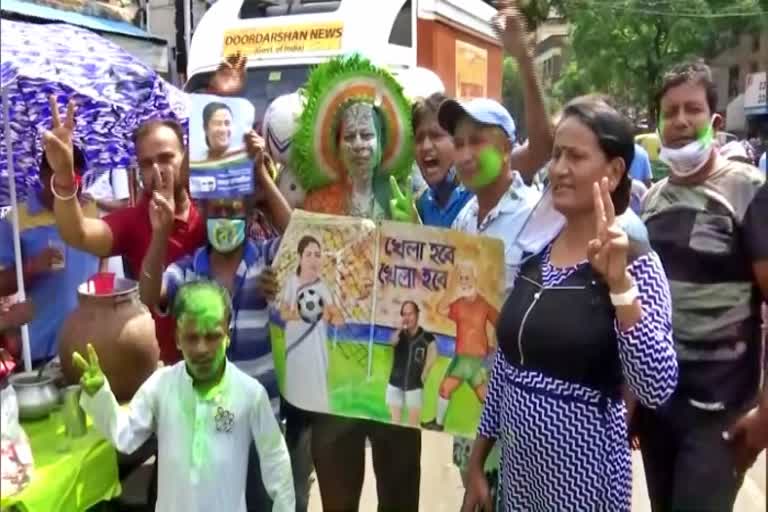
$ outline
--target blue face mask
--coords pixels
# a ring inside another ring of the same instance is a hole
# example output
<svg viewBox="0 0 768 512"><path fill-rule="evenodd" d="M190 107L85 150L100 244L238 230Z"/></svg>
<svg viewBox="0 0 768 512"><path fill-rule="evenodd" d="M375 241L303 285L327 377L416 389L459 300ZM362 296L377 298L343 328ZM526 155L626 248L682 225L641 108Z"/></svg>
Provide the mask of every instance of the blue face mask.
<svg viewBox="0 0 768 512"><path fill-rule="evenodd" d="M209 218L206 223L208 240L215 250L222 253L228 253L233 251L243 243L245 238L245 233L246 221L243 219Z"/></svg>

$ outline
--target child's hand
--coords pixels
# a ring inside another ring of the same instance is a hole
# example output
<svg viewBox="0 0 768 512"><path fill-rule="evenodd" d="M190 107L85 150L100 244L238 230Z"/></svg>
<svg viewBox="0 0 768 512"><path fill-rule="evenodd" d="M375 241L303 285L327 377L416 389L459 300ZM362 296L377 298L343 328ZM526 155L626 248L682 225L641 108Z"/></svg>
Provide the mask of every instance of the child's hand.
<svg viewBox="0 0 768 512"><path fill-rule="evenodd" d="M82 355L75 351L72 356L73 360L73 364L83 372L80 380L80 384L82 388L89 396L93 396L104 385L105 377L101 368L100 368L98 356L93 346L89 343L87 347L89 357L89 361L85 360Z"/></svg>

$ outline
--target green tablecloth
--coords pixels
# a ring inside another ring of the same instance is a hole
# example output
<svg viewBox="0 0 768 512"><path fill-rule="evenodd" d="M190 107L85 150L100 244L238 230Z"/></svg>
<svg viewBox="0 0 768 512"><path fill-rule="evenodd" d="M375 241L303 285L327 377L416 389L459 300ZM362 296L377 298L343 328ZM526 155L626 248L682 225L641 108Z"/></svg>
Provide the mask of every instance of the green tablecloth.
<svg viewBox="0 0 768 512"><path fill-rule="evenodd" d="M86 436L74 439L66 438L58 410L47 419L22 423L23 428L30 440L34 461L34 476L29 485L20 493L11 497L3 497L0 506L4 509L13 505L22 511L33 512L81 512L102 501L108 500L119 495L121 488L118 476L117 455L113 447L90 425Z"/></svg>

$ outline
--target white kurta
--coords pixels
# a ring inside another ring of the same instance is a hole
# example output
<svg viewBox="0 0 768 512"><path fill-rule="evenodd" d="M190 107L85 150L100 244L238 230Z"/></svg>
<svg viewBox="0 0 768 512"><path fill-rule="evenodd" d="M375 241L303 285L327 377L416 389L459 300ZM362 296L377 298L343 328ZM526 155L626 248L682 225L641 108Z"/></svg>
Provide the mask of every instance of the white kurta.
<svg viewBox="0 0 768 512"><path fill-rule="evenodd" d="M82 393L81 406L93 419L96 427L120 452L130 453L136 450L155 432L158 439L159 482L156 512L208 512L216 510L236 512L246 512L245 491L249 447L254 441L258 452L264 485L273 501L273 512L294 512L295 499L289 455L266 392L261 384L227 361L222 382L204 398L197 393L183 361L172 366L159 369L139 388L126 411L120 408L107 383L92 397Z"/></svg>
<svg viewBox="0 0 768 512"><path fill-rule="evenodd" d="M328 373L327 322L322 318L315 323L311 323L304 320L290 320L286 322L285 334L287 355L286 356L286 372L285 397L292 404L303 409L319 412L329 412L329 406L327 377ZM332 304L332 296L327 286L322 280L306 285L300 285L298 276L291 275L283 291L281 302L287 307L298 308L298 295L301 290L313 290L323 299L325 307Z"/></svg>

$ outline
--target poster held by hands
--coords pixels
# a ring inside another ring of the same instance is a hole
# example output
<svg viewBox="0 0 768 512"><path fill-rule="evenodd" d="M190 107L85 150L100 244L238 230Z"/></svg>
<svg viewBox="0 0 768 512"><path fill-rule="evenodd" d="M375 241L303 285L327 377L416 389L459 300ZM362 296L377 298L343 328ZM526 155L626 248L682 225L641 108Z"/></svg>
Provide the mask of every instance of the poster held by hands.
<svg viewBox="0 0 768 512"><path fill-rule="evenodd" d="M270 333L281 392L292 405L308 410L409 426L440 430L465 437L474 436L496 346L495 323L502 303L505 271L503 245L500 240L469 235L450 230L395 222L375 222L365 219L316 214L295 210L273 265L281 288L270 316Z"/></svg>
<svg viewBox="0 0 768 512"><path fill-rule="evenodd" d="M190 191L194 199L222 199L242 197L254 192L253 163L245 144L245 137L252 130L255 117L255 109L251 102L244 98L223 97L205 94L190 94L191 104L189 123L190 169Z"/></svg>

